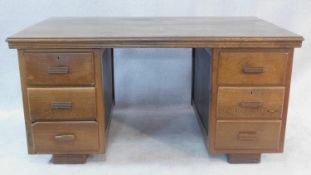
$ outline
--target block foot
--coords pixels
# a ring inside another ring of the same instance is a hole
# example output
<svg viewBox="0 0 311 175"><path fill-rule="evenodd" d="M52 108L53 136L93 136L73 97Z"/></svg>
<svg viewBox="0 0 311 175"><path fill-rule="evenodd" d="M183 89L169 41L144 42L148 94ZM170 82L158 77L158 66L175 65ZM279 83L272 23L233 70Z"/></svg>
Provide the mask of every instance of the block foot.
<svg viewBox="0 0 311 175"><path fill-rule="evenodd" d="M227 161L230 163L235 164L252 163L260 163L261 158L261 154L227 154Z"/></svg>
<svg viewBox="0 0 311 175"><path fill-rule="evenodd" d="M84 154L53 154L51 161L52 163L57 164L82 164L86 163L88 155Z"/></svg>

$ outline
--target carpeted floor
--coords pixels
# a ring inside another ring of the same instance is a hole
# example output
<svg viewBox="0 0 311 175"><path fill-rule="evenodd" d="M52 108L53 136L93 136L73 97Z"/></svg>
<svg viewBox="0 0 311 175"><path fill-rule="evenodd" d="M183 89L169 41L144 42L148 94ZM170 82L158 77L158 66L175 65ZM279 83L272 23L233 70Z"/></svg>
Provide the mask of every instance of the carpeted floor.
<svg viewBox="0 0 311 175"><path fill-rule="evenodd" d="M311 174L310 163L309 158L311 155L310 147L311 143L310 138L311 133L309 123L303 123L299 122L299 116L294 117L298 120L292 120L288 123L285 149L285 153L281 154L263 154L261 164L247 164L233 165L227 163L224 155L209 155L204 144L201 133L196 120L191 105L187 106L174 106L158 107L154 106L144 107L116 107L113 113L113 118L110 129L108 148L106 155L96 155L89 158L87 164L79 165L54 165L49 163L50 155L27 155L25 135L22 111L11 111L1 112L0 123L0 132L2 135L0 141L0 160L1 174L9 174L38 175L87 174L140 175L166 174L173 175L193 174L195 175L206 174L243 175L256 174L260 175L279 174L293 174L297 175L304 174Z"/></svg>

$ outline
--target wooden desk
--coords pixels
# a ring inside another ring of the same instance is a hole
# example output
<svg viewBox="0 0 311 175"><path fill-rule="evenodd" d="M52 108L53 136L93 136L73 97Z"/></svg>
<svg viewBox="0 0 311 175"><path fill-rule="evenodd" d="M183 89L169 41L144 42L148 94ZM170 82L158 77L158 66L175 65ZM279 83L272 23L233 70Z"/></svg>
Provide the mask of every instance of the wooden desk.
<svg viewBox="0 0 311 175"><path fill-rule="evenodd" d="M192 104L197 114L199 123L205 135L205 139L209 138L208 147L209 153L223 153L228 155L228 161L232 163L252 163L259 162L261 153L283 152L293 54L293 48L302 46L302 37L254 17L196 17L134 18L72 17L68 18L51 18L26 29L12 36L7 39L10 47L18 49L20 70L28 145L28 153L33 154L53 154L54 163L85 163L88 154L105 153L111 112L114 103L113 48L193 48L193 63Z"/></svg>

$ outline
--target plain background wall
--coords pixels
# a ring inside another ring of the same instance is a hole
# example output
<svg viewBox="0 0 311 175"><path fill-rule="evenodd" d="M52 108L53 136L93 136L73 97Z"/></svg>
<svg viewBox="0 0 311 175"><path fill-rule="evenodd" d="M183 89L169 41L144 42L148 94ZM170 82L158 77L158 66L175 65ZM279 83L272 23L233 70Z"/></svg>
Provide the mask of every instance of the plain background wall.
<svg viewBox="0 0 311 175"><path fill-rule="evenodd" d="M305 40L302 49L296 49L292 81L291 98L291 108L300 108L296 111L304 111L311 102L311 84L309 80L311 61L309 57L311 46L309 39L311 39L311 0L257 0L195 0L92 0L47 0L43 1L33 0L0 0L0 108L1 114L21 109L21 101L20 84L16 50L9 50L5 39L9 36L28 26L52 16L256 16L276 24L289 30L305 36ZM190 97L191 62L189 57L190 53L190 49L177 49L173 50L167 49L147 49L137 50L121 49L116 51L116 87L117 103L129 105L142 104L182 104L189 103Z"/></svg>

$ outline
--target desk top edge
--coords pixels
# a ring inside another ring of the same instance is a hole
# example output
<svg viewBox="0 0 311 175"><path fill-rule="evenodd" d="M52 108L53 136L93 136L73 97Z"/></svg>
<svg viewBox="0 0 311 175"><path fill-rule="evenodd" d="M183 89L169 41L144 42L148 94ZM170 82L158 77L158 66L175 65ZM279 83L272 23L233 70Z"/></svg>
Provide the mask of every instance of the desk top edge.
<svg viewBox="0 0 311 175"><path fill-rule="evenodd" d="M301 44L303 37L281 28L275 25L255 17L52 17L27 28L7 39L11 48L16 48L23 43L52 43L63 42L68 43L73 42L86 43L95 42L100 44L102 42L144 42L148 41L153 42L214 42L296 42Z"/></svg>

